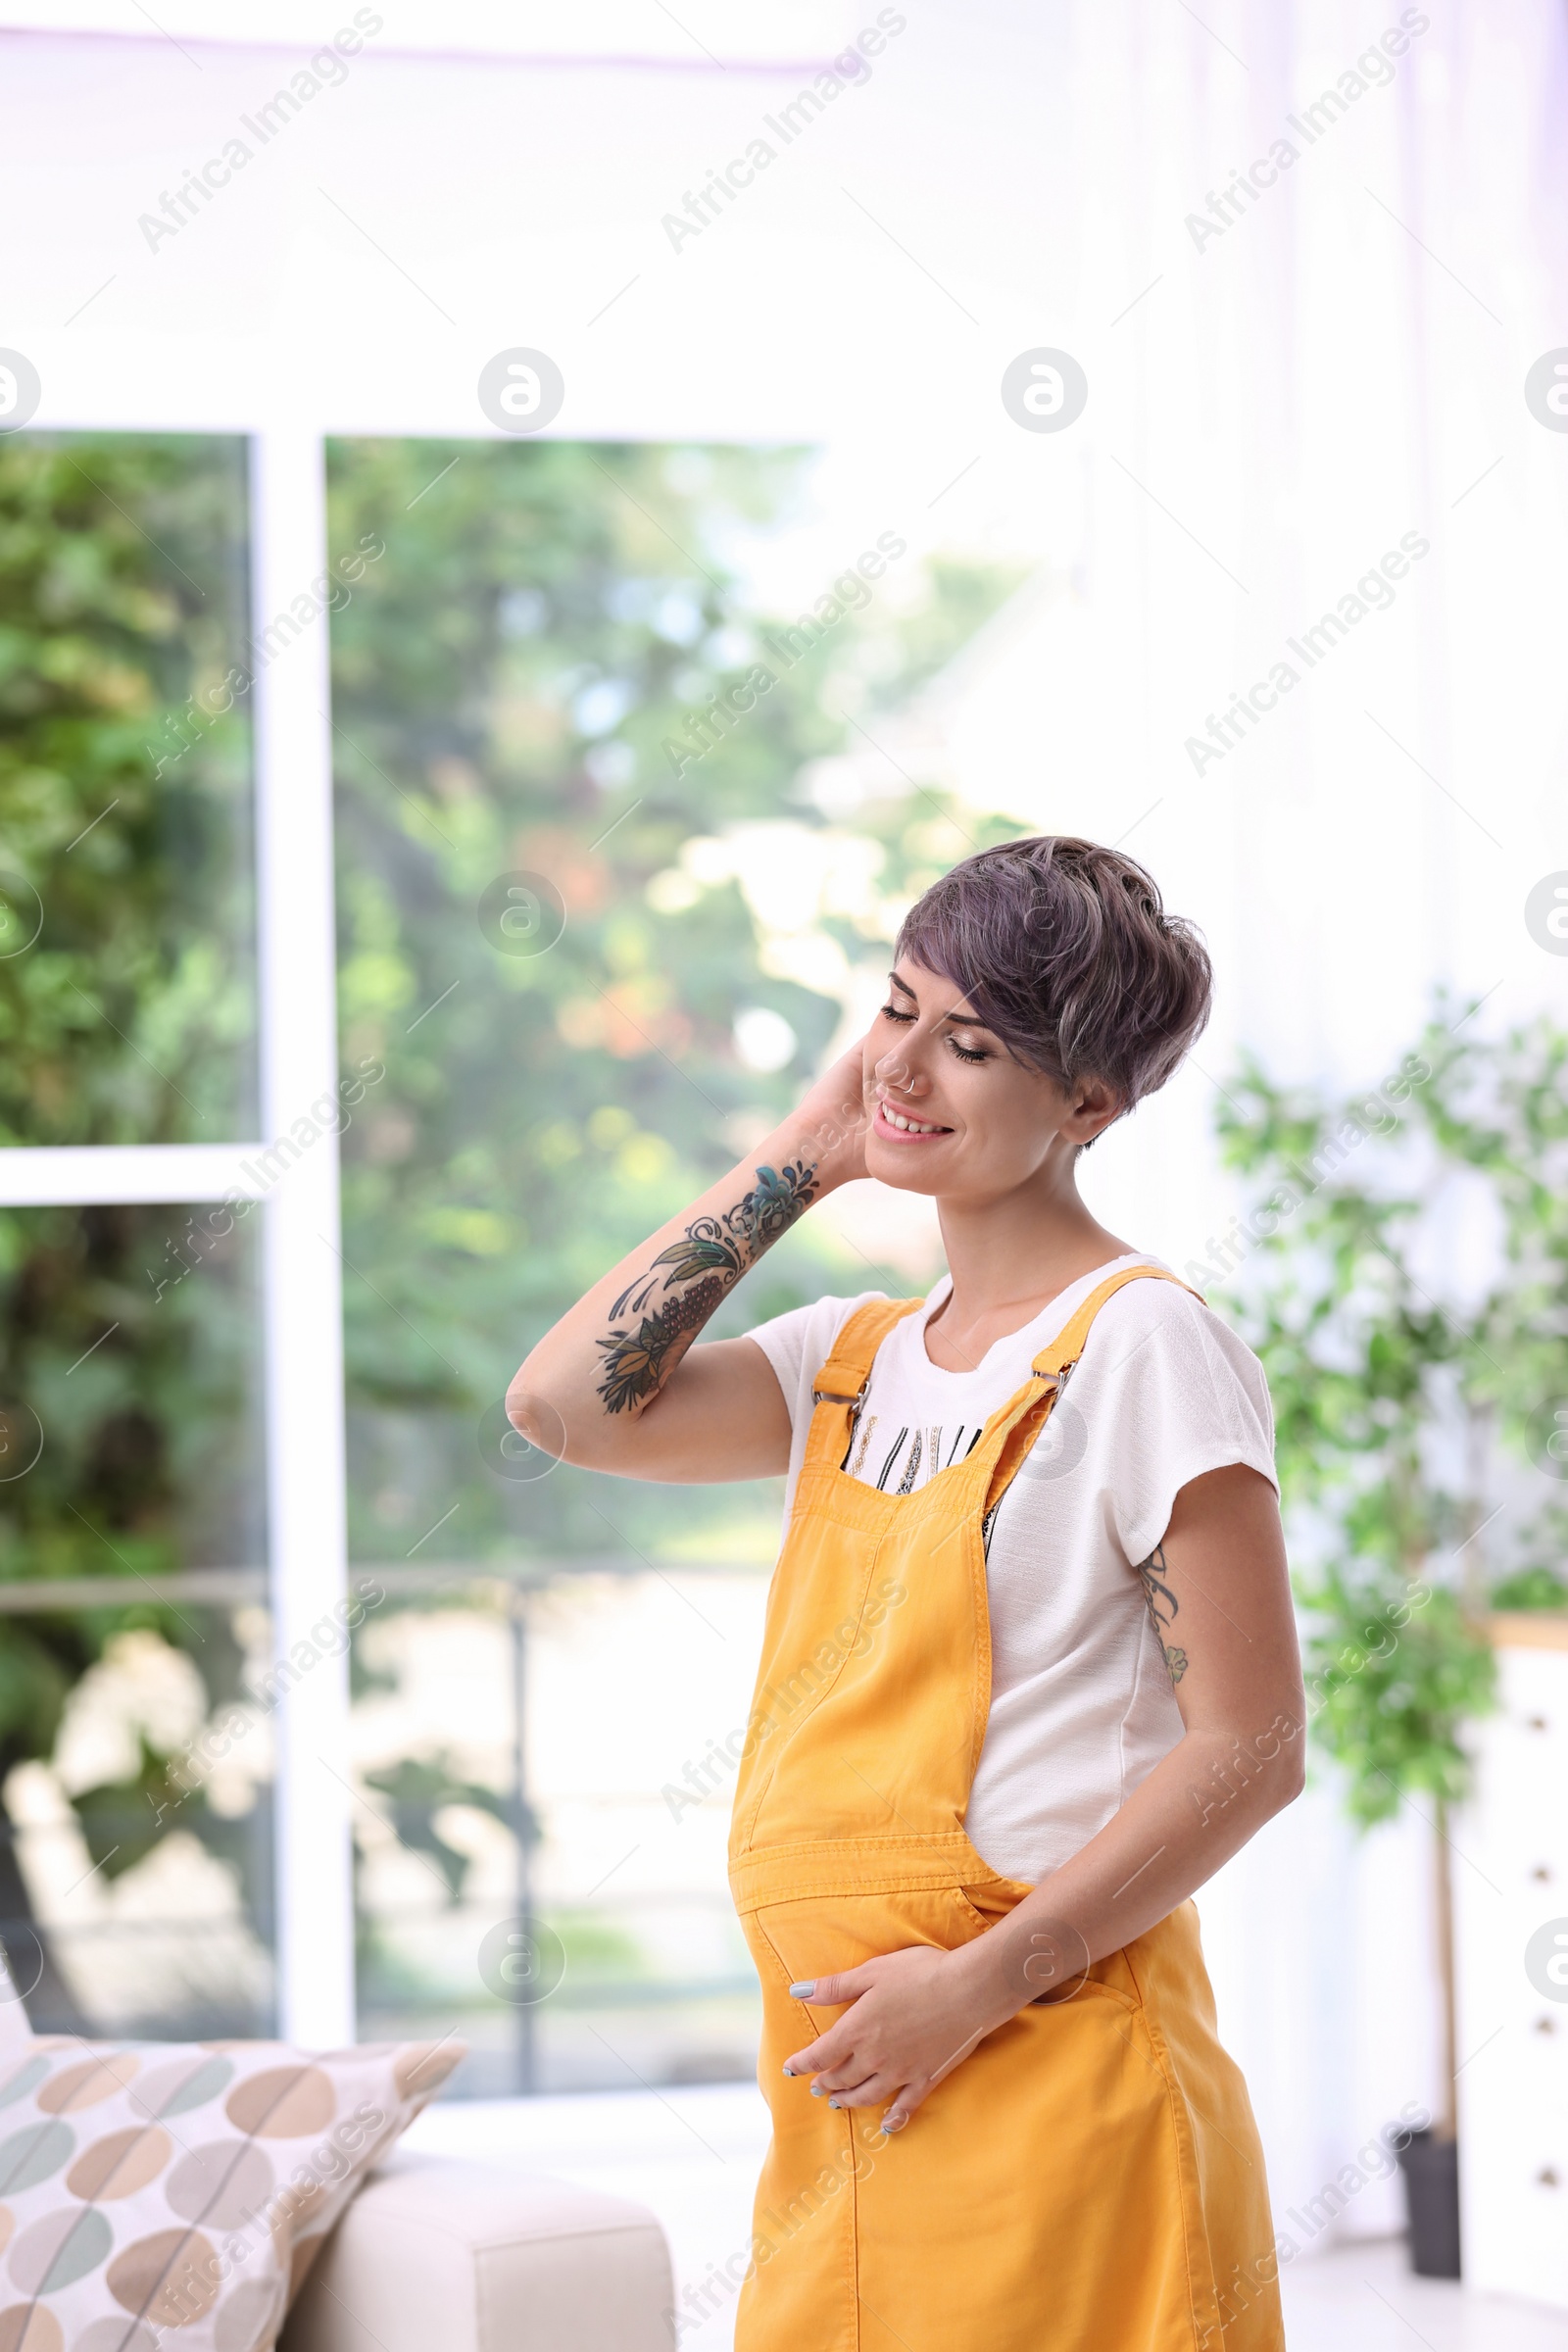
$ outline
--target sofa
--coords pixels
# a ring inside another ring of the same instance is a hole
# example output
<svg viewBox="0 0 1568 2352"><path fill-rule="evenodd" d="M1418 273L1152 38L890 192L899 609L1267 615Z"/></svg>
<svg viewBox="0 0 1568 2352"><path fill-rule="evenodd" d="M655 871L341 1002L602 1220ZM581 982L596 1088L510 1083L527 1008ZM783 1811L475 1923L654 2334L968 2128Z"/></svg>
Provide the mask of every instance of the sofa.
<svg viewBox="0 0 1568 2352"><path fill-rule="evenodd" d="M407 2150L394 2143L365 2180L332 2230L295 2247L296 2264L313 2256L278 2340L282 2352L669 2352L674 2340L672 2274L667 2246L655 2215L637 2203L489 2163ZM0 1952L0 2077L13 2125L43 2082L49 2118L11 2134L13 2194L30 2186L77 2218L108 2197L120 2227L104 2227L105 2247L54 2282L67 2290L107 2253L110 2238L135 2233L132 2191L146 2185L118 2143L185 2138L188 2101L137 2112L130 2132L102 2137L123 2045L106 2044L106 2061L76 2036L35 2041ZM29 2234L0 2210L0 2303L17 2291L16 2257ZM101 2138L80 2159L117 2149L109 2175L90 2183L60 2169L96 2131ZM60 2344L63 2330L54 2314L23 2303L0 2315L8 2323L22 2309L28 2340ZM169 2057L221 2065L245 2044L200 2045L193 2051L170 2044ZM28 2173L18 2151L50 2131L66 2143ZM236 2311L219 2318L217 2341L231 2348L254 2338ZM73 2340L122 2340L113 2322L100 2319ZM147 2122L153 2113L182 2116L172 2135ZM154 2331L133 2326L122 2340L151 2343ZM59 2098L49 2096L49 2064L61 2074ZM259 2278L239 2292L269 2300ZM124 2074L133 2098L147 2077ZM171 2331L202 2314L189 2312L171 2321ZM167 2234L181 2241L200 2233L177 2228ZM0 2343L21 2340L0 2325ZM224 2219L214 2234L239 2226ZM266 2213L282 2213L275 2196Z"/></svg>
<svg viewBox="0 0 1568 2352"><path fill-rule="evenodd" d="M363 2181L329 2235L295 2250L313 2259L278 2338L279 2352L670 2352L674 2338L672 2264L656 2216L635 2202L492 2164L393 2146ZM94 2055L85 2041L37 2042L0 1948L0 2068L16 2121L41 2050L81 2074ZM102 2082L77 2084L66 2104L100 2123L109 2108ZM20 2186L51 2182L66 2158L59 2150L41 2173L12 2166ZM15 2271L14 2215L1 2210L0 2259ZM95 2193L74 2178L58 2192L68 2211ZM46 2311L43 2341L61 2341L59 2323ZM60 2134L60 2102L52 2102L45 2126ZM242 2340L229 2323L217 2339L234 2346ZM17 2285L0 2278L0 2303ZM134 2138L151 2137L140 2116ZM151 2341L150 2331L136 2327L135 2341ZM0 2341L20 2340L0 2326Z"/></svg>
<svg viewBox="0 0 1568 2352"><path fill-rule="evenodd" d="M674 2340L672 2277L666 2241L652 2212L630 2201L471 2161L393 2150L362 2187L310 2272L279 2339L279 2352L669 2352Z"/></svg>

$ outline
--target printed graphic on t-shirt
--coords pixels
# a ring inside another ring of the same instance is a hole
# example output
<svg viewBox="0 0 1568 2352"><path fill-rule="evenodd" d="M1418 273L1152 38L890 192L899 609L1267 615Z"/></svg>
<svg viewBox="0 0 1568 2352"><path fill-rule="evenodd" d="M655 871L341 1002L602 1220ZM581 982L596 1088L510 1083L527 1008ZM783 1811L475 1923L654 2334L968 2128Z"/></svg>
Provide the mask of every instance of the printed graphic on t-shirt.
<svg viewBox="0 0 1568 2352"><path fill-rule="evenodd" d="M884 1424L880 1453L875 1439L881 1416L869 1412L861 1418L841 1467L858 1480L893 1494L908 1494L969 1452L983 1433L983 1424L959 1424L955 1428L903 1426L890 1436Z"/></svg>

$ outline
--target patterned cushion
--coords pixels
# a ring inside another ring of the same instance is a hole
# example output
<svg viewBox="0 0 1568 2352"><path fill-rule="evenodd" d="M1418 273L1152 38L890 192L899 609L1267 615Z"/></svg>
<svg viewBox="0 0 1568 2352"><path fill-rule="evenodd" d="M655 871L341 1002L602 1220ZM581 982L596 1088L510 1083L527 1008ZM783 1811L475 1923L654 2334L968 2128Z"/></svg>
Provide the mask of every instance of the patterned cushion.
<svg viewBox="0 0 1568 2352"><path fill-rule="evenodd" d="M0 2058L0 2352L259 2352L272 2346L292 2294L371 2164L405 2130L464 2055L462 2044L376 2044L314 2055L275 2042L93 2045L73 2036L49 2036Z"/></svg>

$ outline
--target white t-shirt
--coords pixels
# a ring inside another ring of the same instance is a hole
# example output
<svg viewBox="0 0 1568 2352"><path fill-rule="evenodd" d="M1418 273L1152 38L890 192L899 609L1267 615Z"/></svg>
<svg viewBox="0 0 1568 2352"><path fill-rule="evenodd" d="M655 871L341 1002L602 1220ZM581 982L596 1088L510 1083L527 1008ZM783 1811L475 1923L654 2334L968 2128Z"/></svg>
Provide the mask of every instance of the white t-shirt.
<svg viewBox="0 0 1568 2352"><path fill-rule="evenodd" d="M1170 1281L1128 1283L1102 1306L1076 1370L996 1514L986 1560L993 1661L990 1718L966 1815L967 1834L985 1860L1004 1875L1033 1885L1081 1850L1184 1732L1161 1642L1181 1647L1180 1618L1156 1634L1137 1570L1163 1537L1178 1490L1213 1468L1244 1462L1275 1483L1272 1411L1262 1367L1250 1349L1199 1299ZM919 1310L900 1321L879 1347L846 1467L863 1483L906 1494L970 1447L986 1420L1028 1380L1032 1360L1113 1267L1159 1262L1136 1253L1107 1262L1063 1291L1029 1324L997 1342L971 1371L954 1372L932 1363L925 1350L925 1324L952 1289L945 1276ZM848 1316L882 1292L824 1298L760 1325L750 1334L770 1361L792 1416L791 1501L808 1439L812 1384Z"/></svg>

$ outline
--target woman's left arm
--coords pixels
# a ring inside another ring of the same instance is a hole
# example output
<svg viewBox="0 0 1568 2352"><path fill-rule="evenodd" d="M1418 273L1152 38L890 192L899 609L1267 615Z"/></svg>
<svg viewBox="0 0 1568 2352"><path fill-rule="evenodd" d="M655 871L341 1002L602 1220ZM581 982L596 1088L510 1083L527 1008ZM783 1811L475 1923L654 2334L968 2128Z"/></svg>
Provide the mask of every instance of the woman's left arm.
<svg viewBox="0 0 1568 2352"><path fill-rule="evenodd" d="M814 2005L853 2004L820 2038L792 2057L787 2071L814 2077L813 2087L845 2106L887 2105L884 2129L896 2130L980 2039L1044 1993L1069 1992L1090 1964L1126 1944L1171 1912L1301 1790L1304 1772L1305 1700L1278 1503L1268 1480L1245 1465L1232 1465L1200 1476L1179 1491L1164 1538L1138 1571L1173 1683L1186 1733L1103 1829L989 1933L952 1953L917 1946L886 1955L799 1991Z"/></svg>

